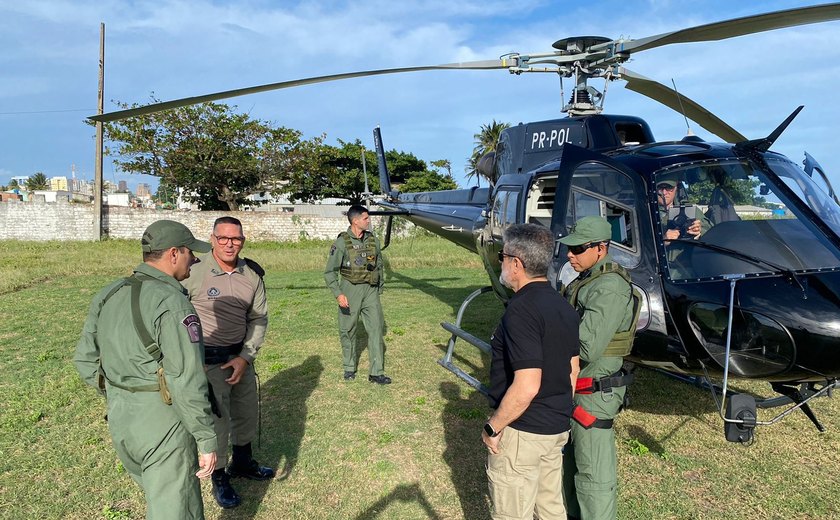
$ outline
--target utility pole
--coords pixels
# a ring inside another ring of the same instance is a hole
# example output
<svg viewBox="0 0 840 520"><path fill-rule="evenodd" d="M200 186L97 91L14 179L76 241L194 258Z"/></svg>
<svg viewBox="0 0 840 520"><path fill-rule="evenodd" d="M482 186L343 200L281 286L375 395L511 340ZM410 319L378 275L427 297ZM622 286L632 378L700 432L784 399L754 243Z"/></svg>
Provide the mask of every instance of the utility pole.
<svg viewBox="0 0 840 520"><path fill-rule="evenodd" d="M98 241L102 238L103 183L103 124L100 120L95 123L96 133L95 170L94 195L94 239ZM99 80L98 85L98 105L97 114L104 114L104 56L105 34L105 24L101 21L100 28Z"/></svg>

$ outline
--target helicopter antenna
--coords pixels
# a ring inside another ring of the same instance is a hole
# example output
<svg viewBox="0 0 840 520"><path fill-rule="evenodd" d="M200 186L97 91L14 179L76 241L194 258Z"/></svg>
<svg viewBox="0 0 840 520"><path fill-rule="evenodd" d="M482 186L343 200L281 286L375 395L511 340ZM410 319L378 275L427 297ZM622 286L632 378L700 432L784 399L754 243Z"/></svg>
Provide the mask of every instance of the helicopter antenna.
<svg viewBox="0 0 840 520"><path fill-rule="evenodd" d="M682 101L682 97L679 93L674 80L673 77L671 80L679 103L681 112L684 117L687 128L687 136L692 136L694 135L690 127L689 123Z"/></svg>

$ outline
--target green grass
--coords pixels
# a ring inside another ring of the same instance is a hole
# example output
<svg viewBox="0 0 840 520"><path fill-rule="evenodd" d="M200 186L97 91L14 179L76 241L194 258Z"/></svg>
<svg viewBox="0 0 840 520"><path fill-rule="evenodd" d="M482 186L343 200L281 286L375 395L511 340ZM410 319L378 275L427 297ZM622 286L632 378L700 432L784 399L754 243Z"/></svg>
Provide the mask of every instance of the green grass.
<svg viewBox="0 0 840 520"><path fill-rule="evenodd" d="M485 399L438 365L449 338L438 322L452 321L463 298L487 282L477 256L435 238L397 240L388 250L388 285L383 296L387 325L386 372L395 379L390 388L371 385L362 377L351 383L342 380L334 300L323 285L322 272L329 244L315 241L249 244L245 252L266 267L270 309L269 335L257 361L262 385L262 428L258 459L281 469L279 478L269 483L234 481L245 503L223 514L209 495L209 483L203 483L207 518L257 519L489 519L480 430L489 411ZM81 383L70 361L92 295L113 278L127 274L139 260L139 248L135 242L111 241L99 243L46 243L4 242L0 259L0 518L144 518L143 494L123 470L111 446L101 398ZM757 442L749 448L727 444L709 393L641 369L631 390L632 408L618 417L616 429L620 478L619 517L623 519L674 518L829 518L838 516L836 470L840 462L840 402L822 398L814 407L829 431L820 435L798 411L777 425L757 431ZM490 294L479 297L465 315L466 328L487 339L503 309ZM455 351L458 365L485 381L490 361L471 346ZM763 389L759 384L738 382L738 388ZM367 354L361 353L360 373L367 369Z"/></svg>

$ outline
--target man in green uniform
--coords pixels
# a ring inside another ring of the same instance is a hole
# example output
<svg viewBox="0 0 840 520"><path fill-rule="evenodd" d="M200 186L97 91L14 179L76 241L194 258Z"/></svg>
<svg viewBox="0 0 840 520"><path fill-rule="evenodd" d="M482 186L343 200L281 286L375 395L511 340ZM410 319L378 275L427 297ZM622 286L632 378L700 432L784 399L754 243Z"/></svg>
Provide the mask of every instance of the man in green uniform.
<svg viewBox="0 0 840 520"><path fill-rule="evenodd" d="M107 417L114 447L126 471L142 488L147 499L147 519L204 519L199 478L208 478L215 469L217 444L208 396L208 385L203 364L203 347L200 321L179 282L188 277L194 258L193 251L208 252L211 244L196 239L185 225L163 219L150 225L142 236L143 263L136 267L132 276L110 284L93 299L74 358L74 363L83 380L104 394L107 400Z"/></svg>
<svg viewBox="0 0 840 520"><path fill-rule="evenodd" d="M344 380L354 380L357 369L356 338L357 326L360 316L368 336L369 370L369 381L382 385L390 384L392 379L384 374L384 318L380 298L384 282L382 257L378 240L369 229L370 221L368 209L359 205L353 205L346 211L350 225L347 231L340 233L331 248L324 275L327 286L332 291L339 305L338 319L340 340L343 353Z"/></svg>
<svg viewBox="0 0 840 520"><path fill-rule="evenodd" d="M677 199L677 192L681 181L674 175L665 174L657 177L656 187L660 219L665 240L670 240L682 238L696 239L711 228L711 224L703 213L695 206L695 214L692 219L687 217L682 218L679 214L673 216L669 215L669 210L680 207L680 203Z"/></svg>
<svg viewBox="0 0 840 520"><path fill-rule="evenodd" d="M260 466L252 457L251 443L256 436L258 403L256 377L253 362L264 339L268 320L266 293L263 281L264 270L254 261L239 256L245 240L241 222L233 217L220 217L215 222L211 236L212 252L203 256L192 267L190 277L183 282L201 320L204 334L206 371L218 405L220 416L214 417L218 446L217 467L212 476L213 495L218 504L225 509L238 506L242 501L230 483L230 476L240 476L255 480L268 480L276 474L272 468ZM232 443L232 463L227 467L228 440Z"/></svg>
<svg viewBox="0 0 840 520"><path fill-rule="evenodd" d="M564 294L581 317L579 332L581 369L576 387L574 420L571 432L571 446L567 448L564 460L564 491L569 517L585 520L615 519L616 515L617 481L613 420L623 405L626 388L633 378L621 370L624 355L629 354L635 329L634 301L628 273L612 260L608 251L612 228L604 218L591 216L579 219L570 235L559 240L569 248L567 256L571 265L579 275L565 290Z"/></svg>

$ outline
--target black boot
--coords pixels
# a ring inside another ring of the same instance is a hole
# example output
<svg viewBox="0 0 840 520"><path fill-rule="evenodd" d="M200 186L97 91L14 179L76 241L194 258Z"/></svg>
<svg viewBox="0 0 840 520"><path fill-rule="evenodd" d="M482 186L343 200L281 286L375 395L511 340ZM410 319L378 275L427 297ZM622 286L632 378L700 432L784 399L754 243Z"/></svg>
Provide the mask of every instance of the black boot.
<svg viewBox="0 0 840 520"><path fill-rule="evenodd" d="M275 470L271 468L261 466L253 459L252 455L251 443L242 446L232 445L232 461L227 470L230 475L236 477L243 477L254 480L267 480L275 477Z"/></svg>
<svg viewBox="0 0 840 520"><path fill-rule="evenodd" d="M236 507L240 505L241 501L240 497L233 488L230 483L230 478L223 467L214 471L211 477L212 483L212 494L219 506L224 509L228 509Z"/></svg>

